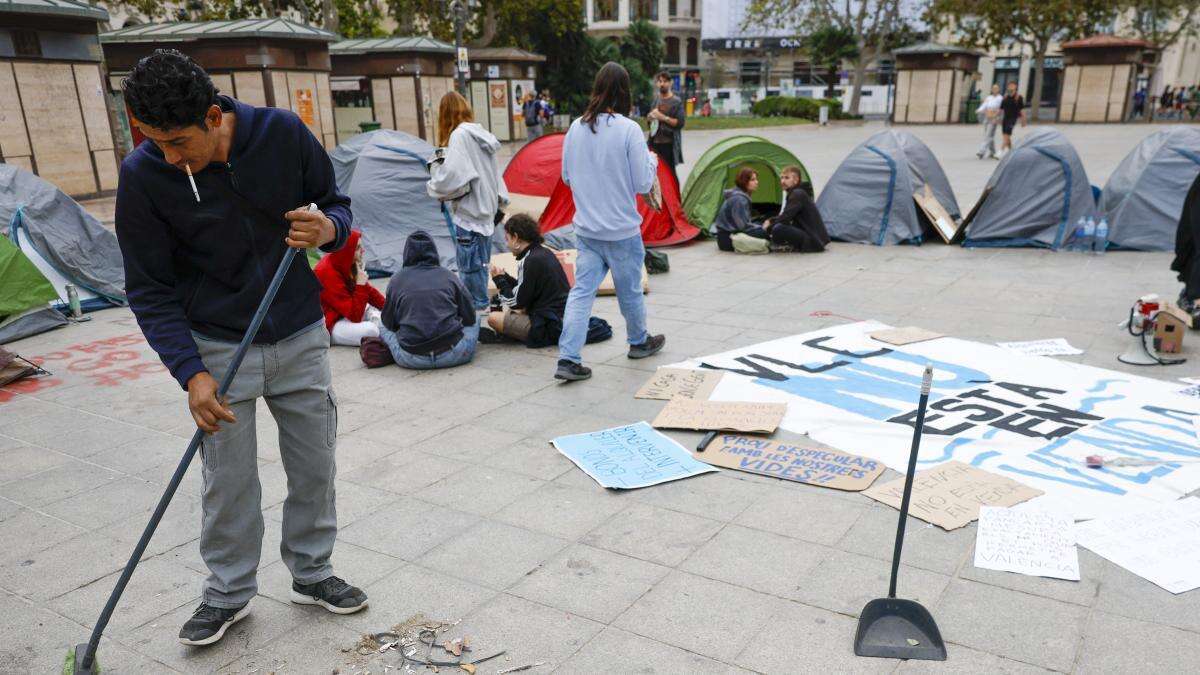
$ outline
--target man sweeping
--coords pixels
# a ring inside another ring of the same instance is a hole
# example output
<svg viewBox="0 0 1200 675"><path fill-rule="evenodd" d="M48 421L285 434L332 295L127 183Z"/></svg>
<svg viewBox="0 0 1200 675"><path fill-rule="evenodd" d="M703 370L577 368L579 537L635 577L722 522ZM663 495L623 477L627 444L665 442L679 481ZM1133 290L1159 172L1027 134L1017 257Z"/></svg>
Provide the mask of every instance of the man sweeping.
<svg viewBox="0 0 1200 675"><path fill-rule="evenodd" d="M180 630L179 641L190 646L218 642L230 626L246 616L257 590L256 577L264 531L255 426L256 399L263 398L279 429L280 456L288 479L288 495L283 506L281 555L292 576L291 600L346 615L367 606L366 594L334 575L330 560L337 529L334 486L337 409L327 358L329 339L318 299L321 289L304 256L297 255L224 401L216 398L219 383L287 247L336 250L347 241L351 223L350 200L338 192L328 154L299 118L289 111L251 106L217 93L206 71L175 50L159 50L139 62L122 84L133 123L147 138L122 162L116 205L116 229L124 259L128 301L147 340L187 394L191 416L206 435L200 449L203 473L201 554L209 570L201 604ZM301 208L311 202L320 210Z"/></svg>

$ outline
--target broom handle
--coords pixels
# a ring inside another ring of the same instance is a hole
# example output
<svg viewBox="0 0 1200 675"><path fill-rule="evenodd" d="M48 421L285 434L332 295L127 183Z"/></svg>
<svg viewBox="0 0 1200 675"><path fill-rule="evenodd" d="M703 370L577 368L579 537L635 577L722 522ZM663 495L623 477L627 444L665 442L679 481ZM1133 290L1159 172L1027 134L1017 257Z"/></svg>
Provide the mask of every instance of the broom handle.
<svg viewBox="0 0 1200 675"><path fill-rule="evenodd" d="M906 523L923 427L932 380L932 365L926 365L923 377L912 443L901 504L893 556L888 598L895 598L898 572L900 562Z"/></svg>
<svg viewBox="0 0 1200 675"><path fill-rule="evenodd" d="M204 431L197 429L157 505L117 583L114 588L92 632L86 653L80 667L86 671L93 663L100 639L122 594L174 495L203 439ZM275 274L241 341L219 386L218 400L225 396L254 337L257 333L299 249L288 247Z"/></svg>

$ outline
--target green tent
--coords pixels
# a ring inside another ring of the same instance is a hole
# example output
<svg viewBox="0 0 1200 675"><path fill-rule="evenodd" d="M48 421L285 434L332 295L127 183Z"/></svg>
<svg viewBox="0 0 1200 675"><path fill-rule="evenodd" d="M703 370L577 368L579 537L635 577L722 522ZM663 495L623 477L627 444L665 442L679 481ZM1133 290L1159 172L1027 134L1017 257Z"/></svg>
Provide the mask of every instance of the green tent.
<svg viewBox="0 0 1200 675"><path fill-rule="evenodd" d="M58 300L58 294L50 282L24 254L20 249L5 236L0 235L0 290L0 321L33 308L46 306L49 302Z"/></svg>
<svg viewBox="0 0 1200 675"><path fill-rule="evenodd" d="M751 196L754 205L773 205L777 209L782 202L782 192L779 180L780 170L789 165L799 166L802 172L802 185L806 185L811 194L811 177L803 165L791 152L761 137L745 135L739 135L722 140L710 147L695 164L689 175L682 193L683 208L690 222L707 234L722 202L723 190L733 187L737 173L744 167L755 168L759 177L759 187Z"/></svg>

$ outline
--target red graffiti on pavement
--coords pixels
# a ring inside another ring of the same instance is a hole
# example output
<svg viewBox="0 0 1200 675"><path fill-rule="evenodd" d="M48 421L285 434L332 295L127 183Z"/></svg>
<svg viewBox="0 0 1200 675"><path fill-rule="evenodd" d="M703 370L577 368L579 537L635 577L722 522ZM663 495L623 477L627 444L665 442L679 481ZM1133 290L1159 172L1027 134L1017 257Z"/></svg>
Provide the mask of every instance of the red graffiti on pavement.
<svg viewBox="0 0 1200 675"><path fill-rule="evenodd" d="M100 386L114 386L126 381L136 380L146 375L162 372L166 369L159 361L144 359L140 351L122 348L146 344L140 331L114 337L74 345L33 358L34 362L53 370L64 369L68 372L84 375Z"/></svg>

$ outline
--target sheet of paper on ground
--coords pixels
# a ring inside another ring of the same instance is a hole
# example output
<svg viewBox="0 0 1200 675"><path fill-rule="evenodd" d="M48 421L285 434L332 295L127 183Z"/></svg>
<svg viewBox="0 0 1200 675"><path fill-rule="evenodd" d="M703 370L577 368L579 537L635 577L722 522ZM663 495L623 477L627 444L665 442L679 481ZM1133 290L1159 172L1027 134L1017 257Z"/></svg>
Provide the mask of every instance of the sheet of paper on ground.
<svg viewBox="0 0 1200 675"><path fill-rule="evenodd" d="M998 346L1009 351L1028 356L1043 356L1076 355L1083 354L1083 351L1072 346L1063 338L1015 342L1003 342L997 343Z"/></svg>
<svg viewBox="0 0 1200 675"><path fill-rule="evenodd" d="M650 379L636 393L634 398L668 400L678 398L701 400L707 400L724 374L722 371L699 369L684 369L664 367L658 369Z"/></svg>
<svg viewBox="0 0 1200 675"><path fill-rule="evenodd" d="M900 346L944 337L943 334L913 326L907 327L880 330L870 333L870 337L878 341L893 345Z"/></svg>
<svg viewBox="0 0 1200 675"><path fill-rule="evenodd" d="M675 398L669 401L653 422L653 427L698 430L726 430L730 431L771 433L777 428L787 409L786 404L770 403L701 401Z"/></svg>
<svg viewBox="0 0 1200 675"><path fill-rule="evenodd" d="M589 433L564 436L553 439L552 443L558 450L603 487L623 489L640 488L718 470L709 465L696 461L684 447L651 427L646 421Z"/></svg>
<svg viewBox="0 0 1200 675"><path fill-rule="evenodd" d="M1200 498L1189 497L1180 500L1121 515L1099 519L1076 525L1075 534L1078 543L1101 556L1175 594L1186 592L1200 587Z"/></svg>
<svg viewBox="0 0 1200 675"><path fill-rule="evenodd" d="M974 566L986 569L1078 581L1080 577L1072 520L1066 515L1035 509L1017 509L982 506L980 510L974 558Z"/></svg>
<svg viewBox="0 0 1200 675"><path fill-rule="evenodd" d="M1200 414L1200 401L1175 395L1178 384L1059 360L1021 356L996 346L949 337L901 346L890 346L871 339L869 333L888 327L872 321L825 328L686 362L681 367L698 367L702 363L747 375L722 379L709 400L788 403L788 412L779 426L841 450L877 459L902 472L907 463L923 366L932 362L935 374L919 469L954 459L1016 480L1071 502L1076 519L1088 519L1176 499L1200 486L1200 463L1087 470L1083 462L1088 455L1123 455L1164 460L1200 459L1191 420Z"/></svg>
<svg viewBox="0 0 1200 675"><path fill-rule="evenodd" d="M787 443L738 435L722 435L714 439L703 453L695 453L696 459L721 467L847 491L860 491L869 487L884 470L884 465L876 460L835 450L811 441Z"/></svg>
<svg viewBox="0 0 1200 675"><path fill-rule="evenodd" d="M910 515L950 530L964 526L978 518L980 507L986 505L1008 507L1024 501L1043 493L1001 476L955 461L951 461L919 472L915 475L910 502ZM868 489L864 495L898 509L901 504L905 479L902 477Z"/></svg>

